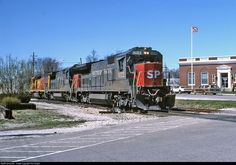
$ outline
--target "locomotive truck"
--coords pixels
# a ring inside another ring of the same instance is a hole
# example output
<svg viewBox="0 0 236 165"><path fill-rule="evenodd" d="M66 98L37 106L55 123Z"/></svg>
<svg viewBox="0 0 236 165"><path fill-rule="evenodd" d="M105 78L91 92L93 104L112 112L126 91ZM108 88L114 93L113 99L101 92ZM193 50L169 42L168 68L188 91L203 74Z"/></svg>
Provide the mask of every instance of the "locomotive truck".
<svg viewBox="0 0 236 165"><path fill-rule="evenodd" d="M81 64L77 64L59 71L53 72L45 76L37 76L32 78L30 94L36 94L41 97L45 97L48 99L63 99L67 101L73 101L85 103L109 105L113 107L113 110L119 112L134 109L138 109L143 113L153 110L162 110L167 111L175 105L175 94L171 93L170 86L166 86L166 81L163 77L163 56L160 52L149 47L135 47L125 52L119 53L109 56L105 59L100 61Z"/></svg>

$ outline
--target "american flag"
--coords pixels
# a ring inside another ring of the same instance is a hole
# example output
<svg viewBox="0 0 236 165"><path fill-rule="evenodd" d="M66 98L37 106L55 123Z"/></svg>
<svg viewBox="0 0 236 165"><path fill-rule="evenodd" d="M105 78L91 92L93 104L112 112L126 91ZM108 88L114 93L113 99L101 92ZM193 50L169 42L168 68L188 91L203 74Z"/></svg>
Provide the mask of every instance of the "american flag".
<svg viewBox="0 0 236 165"><path fill-rule="evenodd" d="M198 32L198 28L196 27L192 27L192 32Z"/></svg>

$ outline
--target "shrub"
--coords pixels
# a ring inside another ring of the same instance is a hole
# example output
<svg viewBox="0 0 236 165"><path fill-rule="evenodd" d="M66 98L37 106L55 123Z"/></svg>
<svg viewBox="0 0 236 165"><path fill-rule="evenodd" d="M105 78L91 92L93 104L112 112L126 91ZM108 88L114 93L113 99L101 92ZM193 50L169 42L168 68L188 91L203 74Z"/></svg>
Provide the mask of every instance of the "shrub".
<svg viewBox="0 0 236 165"><path fill-rule="evenodd" d="M20 100L16 97L4 97L1 102L1 104L7 107L10 106L15 106L20 104Z"/></svg>
<svg viewBox="0 0 236 165"><path fill-rule="evenodd" d="M10 97L18 98L21 102L22 103L29 103L30 99L31 101L31 96L29 92L21 92L17 94L16 93L10 94L11 93L7 94L0 94L0 104L2 102L3 98Z"/></svg>
<svg viewBox="0 0 236 165"><path fill-rule="evenodd" d="M22 93L19 93L17 97L18 97L18 98L21 102L22 103L29 103L29 102L31 99L31 97L29 93L25 92L20 92Z"/></svg>
<svg viewBox="0 0 236 165"><path fill-rule="evenodd" d="M1 103L3 98L8 97L14 97L16 95L12 94L7 94L4 93L0 94L0 103Z"/></svg>

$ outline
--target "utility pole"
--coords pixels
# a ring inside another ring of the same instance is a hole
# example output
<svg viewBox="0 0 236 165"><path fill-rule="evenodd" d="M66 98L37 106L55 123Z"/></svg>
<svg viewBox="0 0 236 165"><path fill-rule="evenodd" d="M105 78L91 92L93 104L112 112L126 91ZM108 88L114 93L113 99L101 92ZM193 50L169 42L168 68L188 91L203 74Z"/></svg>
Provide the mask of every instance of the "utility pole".
<svg viewBox="0 0 236 165"><path fill-rule="evenodd" d="M34 52L33 51L32 59L33 57L32 62L32 69L33 73L32 71L34 77L35 67L35 58L36 56Z"/></svg>
<svg viewBox="0 0 236 165"><path fill-rule="evenodd" d="M80 58L80 64L82 64L82 58Z"/></svg>

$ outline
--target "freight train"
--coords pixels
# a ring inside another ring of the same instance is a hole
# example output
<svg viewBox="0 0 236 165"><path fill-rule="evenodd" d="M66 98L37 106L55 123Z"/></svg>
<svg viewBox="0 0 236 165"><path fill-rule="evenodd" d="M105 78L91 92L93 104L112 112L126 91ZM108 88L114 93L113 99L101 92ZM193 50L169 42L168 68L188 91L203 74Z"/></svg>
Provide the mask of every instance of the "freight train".
<svg viewBox="0 0 236 165"><path fill-rule="evenodd" d="M133 109L137 109L144 113L153 110L167 111L175 105L175 94L171 93L170 86L166 86L166 81L163 77L163 56L160 52L149 47L135 47L125 52L119 53L109 56L105 59L100 61L81 64L77 64L59 71L53 72L43 76L40 75L32 77L30 94L37 95L40 97L44 97L48 99L63 99L67 101L73 101L85 103L110 105L114 111L122 112L123 111L127 111Z"/></svg>

